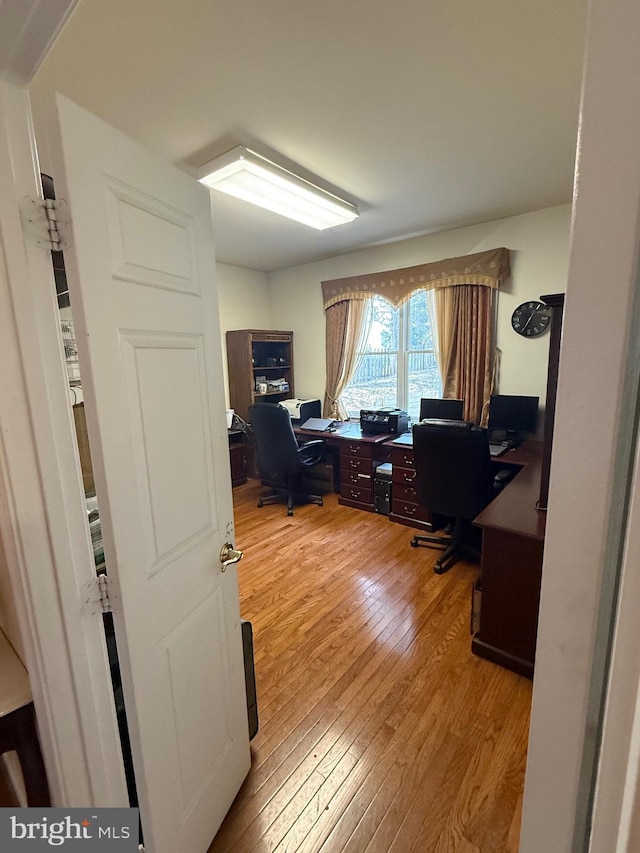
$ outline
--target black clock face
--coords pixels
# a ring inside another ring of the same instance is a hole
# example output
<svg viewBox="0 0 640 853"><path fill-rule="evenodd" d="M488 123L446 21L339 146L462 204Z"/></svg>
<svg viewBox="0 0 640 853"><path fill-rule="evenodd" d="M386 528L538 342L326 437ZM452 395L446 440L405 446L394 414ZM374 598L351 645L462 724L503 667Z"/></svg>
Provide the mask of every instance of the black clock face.
<svg viewBox="0 0 640 853"><path fill-rule="evenodd" d="M536 337L540 335L548 328L551 318L551 309L543 303L536 301L531 301L520 304L514 311L511 318L512 328L519 334L525 337Z"/></svg>

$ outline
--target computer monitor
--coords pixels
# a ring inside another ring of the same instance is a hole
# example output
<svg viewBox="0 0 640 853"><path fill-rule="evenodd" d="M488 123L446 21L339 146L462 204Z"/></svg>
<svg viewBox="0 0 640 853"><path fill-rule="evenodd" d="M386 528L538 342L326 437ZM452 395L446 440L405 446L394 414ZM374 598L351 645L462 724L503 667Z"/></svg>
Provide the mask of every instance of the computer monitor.
<svg viewBox="0 0 640 853"><path fill-rule="evenodd" d="M422 398L420 402L420 420L430 419L434 418L438 419L463 420L463 407L464 401L459 399Z"/></svg>
<svg viewBox="0 0 640 853"><path fill-rule="evenodd" d="M531 433L536 431L539 398L532 396L508 395L492 395L490 401L488 426L489 430L495 430L504 431L509 434Z"/></svg>

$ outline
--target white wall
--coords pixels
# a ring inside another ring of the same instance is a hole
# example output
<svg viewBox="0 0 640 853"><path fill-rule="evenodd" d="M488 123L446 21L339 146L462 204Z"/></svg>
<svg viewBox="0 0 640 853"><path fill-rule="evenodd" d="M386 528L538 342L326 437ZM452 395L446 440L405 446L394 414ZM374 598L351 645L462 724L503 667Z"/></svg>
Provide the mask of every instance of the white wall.
<svg viewBox="0 0 640 853"><path fill-rule="evenodd" d="M229 407L228 370L226 354L226 331L238 329L267 329L274 328L269 298L267 273L218 263L217 268L217 278L224 377L226 402Z"/></svg>
<svg viewBox="0 0 640 853"><path fill-rule="evenodd" d="M320 283L324 280L415 265L468 254L505 245L511 252L512 277L500 291L497 342L503 352L498 387L499 392L538 395L543 403L546 391L548 335L535 339L523 339L512 331L510 321L512 310L523 301L537 298L541 295L565 291L568 264L571 205L564 205L501 220L388 244L362 251L271 273L269 279L271 314L276 327L293 330L297 397L323 397L325 383L325 325Z"/></svg>

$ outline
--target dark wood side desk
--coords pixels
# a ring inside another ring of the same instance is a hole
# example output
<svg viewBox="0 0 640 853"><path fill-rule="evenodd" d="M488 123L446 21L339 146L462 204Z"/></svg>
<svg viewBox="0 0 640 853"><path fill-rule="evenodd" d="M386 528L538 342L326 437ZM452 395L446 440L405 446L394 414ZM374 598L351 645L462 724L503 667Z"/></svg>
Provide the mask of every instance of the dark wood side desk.
<svg viewBox="0 0 640 853"><path fill-rule="evenodd" d="M244 431L237 429L228 429L228 436L230 463L232 484L233 487L243 484L247 482L248 475L247 471L248 467L247 448Z"/></svg>
<svg viewBox="0 0 640 853"><path fill-rule="evenodd" d="M495 461L520 469L514 478L473 522L483 529L483 543L481 564L479 624L472 640L472 652L528 677L532 677L534 666L546 515L535 508L540 489L542 444L526 442Z"/></svg>

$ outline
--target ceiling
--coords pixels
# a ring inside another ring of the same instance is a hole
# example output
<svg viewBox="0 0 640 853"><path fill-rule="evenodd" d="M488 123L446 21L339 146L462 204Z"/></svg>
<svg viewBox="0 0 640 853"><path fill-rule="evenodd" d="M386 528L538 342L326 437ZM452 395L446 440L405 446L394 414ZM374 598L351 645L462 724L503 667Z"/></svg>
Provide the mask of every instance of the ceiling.
<svg viewBox="0 0 640 853"><path fill-rule="evenodd" d="M571 200L587 0L401 0L322 0L189 0L160 4L155 0L80 0L31 85L34 108L55 88L180 166L192 170L238 143L254 149L357 204L361 215L355 222L319 232L213 192L216 255L219 261L253 269L271 271L425 233L472 224L565 203Z"/></svg>

